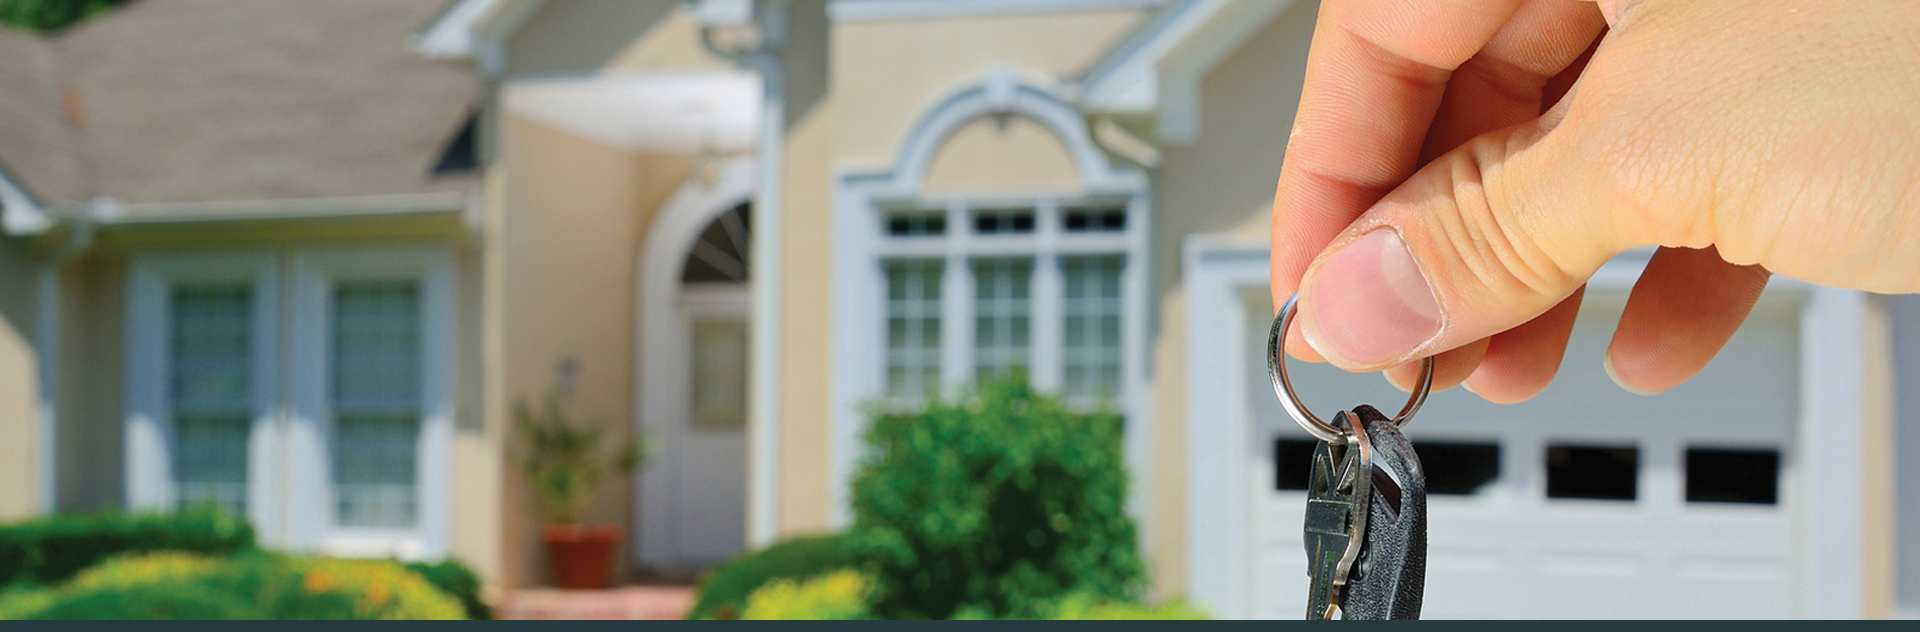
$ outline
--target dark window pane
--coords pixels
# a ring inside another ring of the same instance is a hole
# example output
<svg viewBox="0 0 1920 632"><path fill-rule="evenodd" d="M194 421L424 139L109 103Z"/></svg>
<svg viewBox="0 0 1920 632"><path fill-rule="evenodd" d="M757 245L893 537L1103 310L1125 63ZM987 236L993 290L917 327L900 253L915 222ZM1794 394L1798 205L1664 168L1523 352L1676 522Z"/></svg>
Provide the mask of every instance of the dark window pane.
<svg viewBox="0 0 1920 632"><path fill-rule="evenodd" d="M1318 442L1310 439L1283 439L1274 440L1274 460L1276 471L1275 490L1307 490L1310 478L1313 453Z"/></svg>
<svg viewBox="0 0 1920 632"><path fill-rule="evenodd" d="M1547 497L1553 498L1603 499L1608 500L1634 500L1637 496L1637 448L1632 446L1590 446L1550 445L1547 449Z"/></svg>
<svg viewBox="0 0 1920 632"><path fill-rule="evenodd" d="M1117 232L1125 229L1126 221L1126 209L1107 208L1099 209L1064 209L1063 214L1063 224L1066 232Z"/></svg>
<svg viewBox="0 0 1920 632"><path fill-rule="evenodd" d="M1778 449L1745 450L1689 448L1686 452L1686 501L1691 502L1722 502L1726 503L1777 504L1779 459Z"/></svg>
<svg viewBox="0 0 1920 632"><path fill-rule="evenodd" d="M945 224L945 215L934 213L903 213L887 217L887 233L891 236L901 237L924 236L939 236L944 234Z"/></svg>
<svg viewBox="0 0 1920 632"><path fill-rule="evenodd" d="M974 214L975 232L982 234L1008 234L1031 233L1034 229L1034 212L1029 209L1010 209L979 211Z"/></svg>
<svg viewBox="0 0 1920 632"><path fill-rule="evenodd" d="M748 277L749 266L751 219L751 203L742 203L709 223L691 246L681 274L683 283L745 283Z"/></svg>
<svg viewBox="0 0 1920 632"><path fill-rule="evenodd" d="M1500 466L1500 446L1496 443L1440 442L1415 442L1414 447L1427 478L1426 485L1429 494L1463 495L1474 494L1484 486L1498 478Z"/></svg>

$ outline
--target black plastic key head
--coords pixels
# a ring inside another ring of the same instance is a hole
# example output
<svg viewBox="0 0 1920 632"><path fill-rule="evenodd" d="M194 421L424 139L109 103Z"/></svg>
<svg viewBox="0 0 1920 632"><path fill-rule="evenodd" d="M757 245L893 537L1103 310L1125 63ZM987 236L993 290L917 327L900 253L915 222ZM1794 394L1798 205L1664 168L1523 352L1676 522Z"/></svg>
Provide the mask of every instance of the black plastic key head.
<svg viewBox="0 0 1920 632"><path fill-rule="evenodd" d="M1345 618L1359 620L1418 619L1423 599L1426 555L1426 480L1418 456L1396 424L1372 407L1363 405L1350 412L1353 420L1362 423L1370 441L1370 494L1364 536L1341 608Z"/></svg>

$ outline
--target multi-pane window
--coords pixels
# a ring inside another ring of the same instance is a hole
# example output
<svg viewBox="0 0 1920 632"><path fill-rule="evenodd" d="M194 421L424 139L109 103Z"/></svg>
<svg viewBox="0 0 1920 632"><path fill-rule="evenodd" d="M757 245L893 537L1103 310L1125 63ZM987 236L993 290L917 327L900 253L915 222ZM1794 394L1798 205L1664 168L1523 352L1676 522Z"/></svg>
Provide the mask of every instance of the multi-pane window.
<svg viewBox="0 0 1920 632"><path fill-rule="evenodd" d="M880 266L886 280L884 392L887 399L910 407L930 395L952 393L969 385L1021 375L1043 390L1054 392L1076 407L1091 408L1123 399L1125 369L1123 346L1128 273L1128 206L1113 200L1075 200L1070 204L1043 198L1031 201L999 200L983 204L892 204L879 214Z"/></svg>
<svg viewBox="0 0 1920 632"><path fill-rule="evenodd" d="M1061 258L1065 288L1064 312L1062 393L1071 400L1083 401L1114 397L1119 393L1121 370L1121 276L1122 258L1118 256L1077 256Z"/></svg>
<svg viewBox="0 0 1920 632"><path fill-rule="evenodd" d="M938 260L897 260L887 263L887 393L890 398L909 400L936 393L940 385L941 305L942 262Z"/></svg>
<svg viewBox="0 0 1920 632"><path fill-rule="evenodd" d="M248 455L252 402L252 289L247 283L179 285L172 288L170 349L172 362L171 396L173 407L173 477L176 504L182 508L212 504L233 515L246 516Z"/></svg>
<svg viewBox="0 0 1920 632"><path fill-rule="evenodd" d="M1012 375L1026 375L1029 365L1029 349L1031 342L1031 286L1033 267L1033 259L996 259L979 259L973 262L974 288L974 341L975 379L982 383Z"/></svg>
<svg viewBox="0 0 1920 632"><path fill-rule="evenodd" d="M413 527L417 519L416 466L420 430L421 294L418 281L344 281L334 286L332 318L333 354L331 405L334 420L333 475L335 520L339 526L401 528Z"/></svg>

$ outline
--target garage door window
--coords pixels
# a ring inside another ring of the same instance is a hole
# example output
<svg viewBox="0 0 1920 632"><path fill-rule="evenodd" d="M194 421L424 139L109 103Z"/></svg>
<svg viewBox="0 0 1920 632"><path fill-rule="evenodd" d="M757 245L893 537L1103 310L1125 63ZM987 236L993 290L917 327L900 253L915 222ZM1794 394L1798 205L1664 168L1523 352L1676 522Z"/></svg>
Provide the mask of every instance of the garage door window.
<svg viewBox="0 0 1920 632"><path fill-rule="evenodd" d="M1686 500L1691 503L1732 503L1774 505L1778 503L1779 455L1778 449L1731 449L1689 448L1685 455L1686 481Z"/></svg>
<svg viewBox="0 0 1920 632"><path fill-rule="evenodd" d="M1631 501L1637 499L1638 448L1631 446L1551 445L1547 449L1547 494L1549 498L1572 499L1620 500Z"/></svg>
<svg viewBox="0 0 1920 632"><path fill-rule="evenodd" d="M1485 490L1498 478L1500 470L1500 445L1490 442L1418 442L1413 445L1426 475L1427 493L1435 495L1472 495Z"/></svg>

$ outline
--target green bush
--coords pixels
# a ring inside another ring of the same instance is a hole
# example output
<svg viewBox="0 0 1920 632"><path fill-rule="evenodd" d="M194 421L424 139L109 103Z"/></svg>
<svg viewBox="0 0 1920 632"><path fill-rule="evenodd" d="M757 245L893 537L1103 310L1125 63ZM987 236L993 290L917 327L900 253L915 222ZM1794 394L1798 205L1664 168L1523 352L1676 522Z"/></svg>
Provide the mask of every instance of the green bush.
<svg viewBox="0 0 1920 632"><path fill-rule="evenodd" d="M459 619L465 611L453 597L438 590L419 574L390 561L307 558L255 552L222 559L183 553L159 553L115 558L82 573L64 585L55 588L10 592L0 603L0 613L11 618L140 618L168 613L184 618L312 619ZM124 602L125 607L107 607L113 602Z"/></svg>
<svg viewBox="0 0 1920 632"><path fill-rule="evenodd" d="M264 614L240 595L210 591L193 584L153 583L120 588L81 590L67 594L29 616L38 620L255 620L265 618Z"/></svg>
<svg viewBox="0 0 1920 632"><path fill-rule="evenodd" d="M253 529L246 521L209 510L173 514L61 516L0 526L0 585L19 583L46 585L59 583L112 556L157 551L183 551L222 556L255 549Z"/></svg>
<svg viewBox="0 0 1920 632"><path fill-rule="evenodd" d="M742 619L753 620L855 620L868 618L868 607L874 582L871 578L851 568L843 568L807 580L776 579L753 591L749 597Z"/></svg>
<svg viewBox="0 0 1920 632"><path fill-rule="evenodd" d="M449 559L436 563L408 563L405 567L419 574L427 581L441 591L457 599L464 608L467 618L477 620L490 620L495 618L491 606L481 598L481 579L469 568L457 560Z"/></svg>
<svg viewBox="0 0 1920 632"><path fill-rule="evenodd" d="M1206 613L1182 601L1174 601L1155 606L1151 606L1131 601L1114 600L1090 593L1077 592L1067 596L1052 606L1047 618L1055 620L1202 620L1210 618Z"/></svg>
<svg viewBox="0 0 1920 632"><path fill-rule="evenodd" d="M712 570L699 583L697 600L687 617L691 619L738 619L753 592L772 581L781 579L800 580L811 578L839 569L858 566L859 561L850 548L845 536L830 535L790 539L761 550L739 556Z"/></svg>
<svg viewBox="0 0 1920 632"><path fill-rule="evenodd" d="M975 397L962 403L935 402L922 414L879 416L866 437L871 449L853 488L856 523L850 534L853 551L878 580L872 613L883 618L948 618L957 613L996 617L1043 618L1054 603L1073 591L1119 601L1131 601L1141 587L1143 570L1136 551L1136 528L1125 513L1127 481L1122 450L1122 420L1113 414L1073 414L1057 400L1031 393L1022 380L986 384Z"/></svg>

